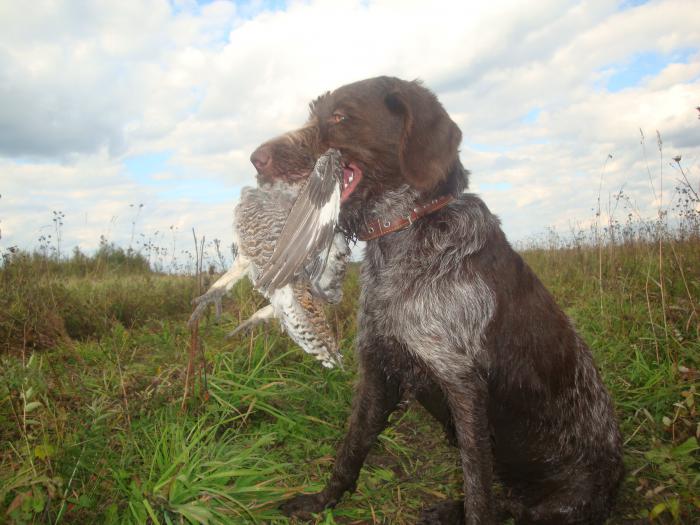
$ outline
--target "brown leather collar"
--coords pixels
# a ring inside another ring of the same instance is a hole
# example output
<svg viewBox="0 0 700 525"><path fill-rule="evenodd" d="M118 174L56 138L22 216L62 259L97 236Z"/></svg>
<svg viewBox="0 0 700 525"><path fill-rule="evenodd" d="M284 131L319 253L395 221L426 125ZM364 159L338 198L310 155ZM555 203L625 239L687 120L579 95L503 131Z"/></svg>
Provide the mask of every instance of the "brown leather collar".
<svg viewBox="0 0 700 525"><path fill-rule="evenodd" d="M423 216L430 214L442 208L454 200L453 195L444 195L428 202L422 205L416 205L408 216L389 219L379 218L370 222L365 224L365 230L358 233L358 239L364 241L372 240L387 234L404 229Z"/></svg>

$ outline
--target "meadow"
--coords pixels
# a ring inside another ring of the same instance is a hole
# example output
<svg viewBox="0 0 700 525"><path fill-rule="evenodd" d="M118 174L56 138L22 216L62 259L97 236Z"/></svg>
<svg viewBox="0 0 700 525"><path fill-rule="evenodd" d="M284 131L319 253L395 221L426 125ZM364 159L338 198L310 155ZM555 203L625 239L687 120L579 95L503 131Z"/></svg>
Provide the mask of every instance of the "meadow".
<svg viewBox="0 0 700 525"><path fill-rule="evenodd" d="M225 333L265 303L246 281L238 284L225 301L223 318L206 317L194 338L186 324L192 298L217 276L199 272L197 277L157 271L141 251L125 250L104 242L94 255L4 250L0 278L0 523L288 523L276 508L280 501L300 491L320 490L330 471L335 448L344 433L356 370L353 351L359 283L357 265L353 265L344 286L344 301L327 311L345 356L346 370L326 370L300 350L273 324L226 340ZM622 221L597 215L594 226L565 234L551 232L518 249L570 316L592 349L616 404L624 439L627 474L611 523L700 523L700 420L698 416L700 385L700 227L697 194L679 192L679 206L646 221L625 207L624 194L617 195ZM362 471L356 492L343 499L337 507L318 516L316 523L414 523L422 506L461 494L461 475L456 451L448 446L440 430L414 402L395 413Z"/></svg>

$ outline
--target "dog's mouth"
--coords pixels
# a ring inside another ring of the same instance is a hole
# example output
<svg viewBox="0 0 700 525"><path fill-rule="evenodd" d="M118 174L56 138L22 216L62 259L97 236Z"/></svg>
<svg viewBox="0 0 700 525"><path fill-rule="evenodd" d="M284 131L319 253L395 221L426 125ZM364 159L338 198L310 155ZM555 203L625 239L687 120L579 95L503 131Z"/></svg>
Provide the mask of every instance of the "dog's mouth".
<svg viewBox="0 0 700 525"><path fill-rule="evenodd" d="M362 170L353 162L349 162L343 168L343 178L341 192L341 203L345 202L356 189L362 178Z"/></svg>

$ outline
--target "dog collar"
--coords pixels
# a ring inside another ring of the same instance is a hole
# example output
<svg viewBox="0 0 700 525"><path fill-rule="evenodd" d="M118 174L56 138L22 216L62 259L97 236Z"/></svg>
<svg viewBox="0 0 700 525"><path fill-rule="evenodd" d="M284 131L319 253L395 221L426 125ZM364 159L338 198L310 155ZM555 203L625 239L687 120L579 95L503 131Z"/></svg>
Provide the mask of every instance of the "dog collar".
<svg viewBox="0 0 700 525"><path fill-rule="evenodd" d="M364 241L372 240L387 234L404 229L409 226L418 219L434 212L442 208L454 200L453 195L444 195L428 202L422 205L416 205L407 216L391 219L379 218L365 224L365 230L358 233L358 239Z"/></svg>

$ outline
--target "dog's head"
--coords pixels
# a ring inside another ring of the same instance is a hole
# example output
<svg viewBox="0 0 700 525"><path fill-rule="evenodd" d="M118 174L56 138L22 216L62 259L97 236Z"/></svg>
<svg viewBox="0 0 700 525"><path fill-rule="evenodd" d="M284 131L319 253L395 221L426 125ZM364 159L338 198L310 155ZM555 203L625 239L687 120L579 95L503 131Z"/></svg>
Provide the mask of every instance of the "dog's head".
<svg viewBox="0 0 700 525"><path fill-rule="evenodd" d="M345 168L342 201L366 202L370 198L407 184L422 194L431 194L446 184L452 168L458 163L458 149L461 139L461 132L432 92L416 81L410 82L391 77L378 77L349 84L321 96L310 104L310 117L305 126L262 144L250 158L258 172L259 182L278 177L294 180L301 179L310 172L316 159L330 147L340 150ZM462 180L448 185L447 191L458 192L466 186L466 178L460 167L456 176Z"/></svg>

